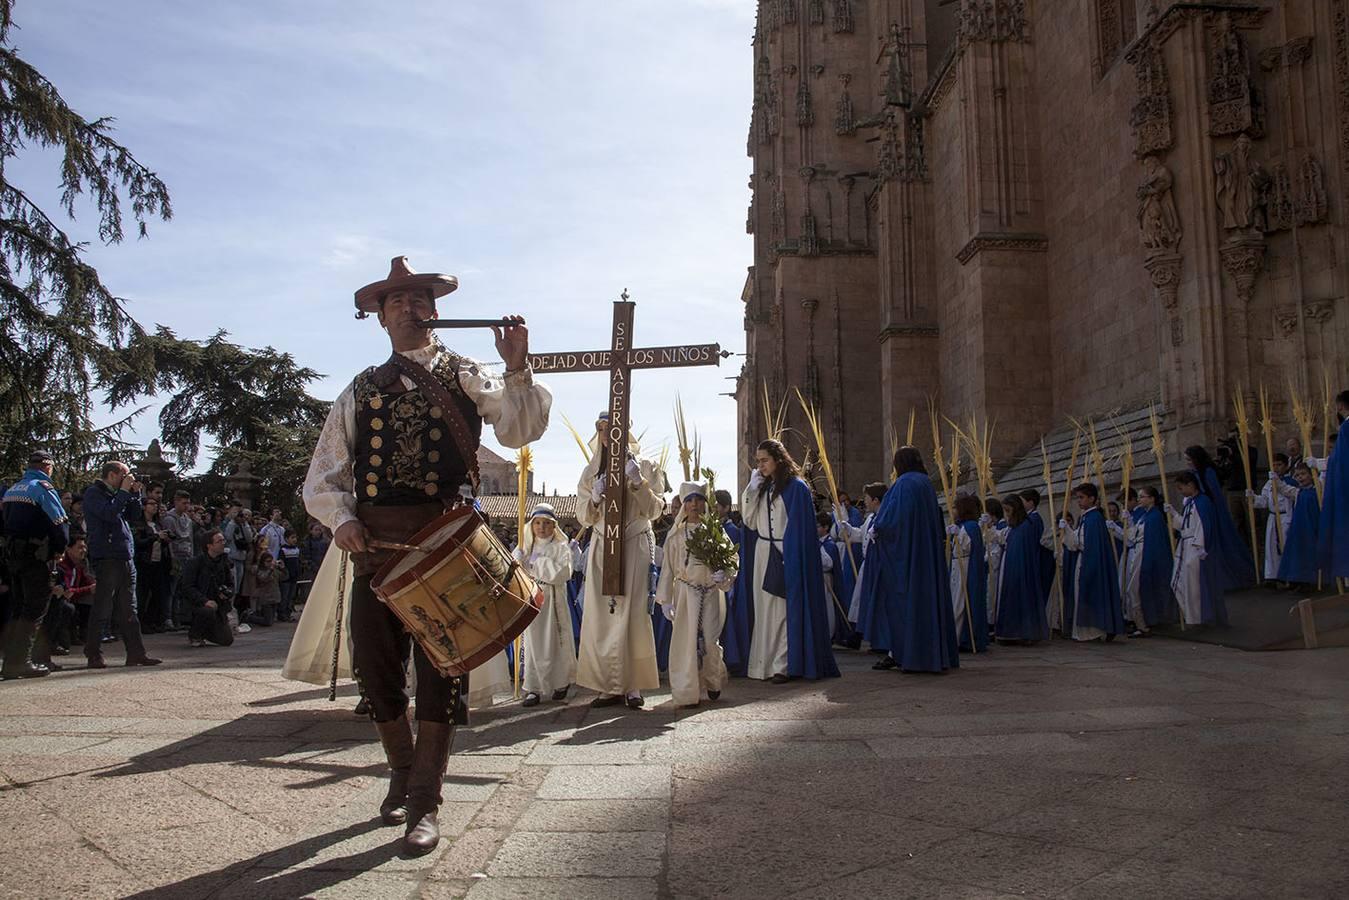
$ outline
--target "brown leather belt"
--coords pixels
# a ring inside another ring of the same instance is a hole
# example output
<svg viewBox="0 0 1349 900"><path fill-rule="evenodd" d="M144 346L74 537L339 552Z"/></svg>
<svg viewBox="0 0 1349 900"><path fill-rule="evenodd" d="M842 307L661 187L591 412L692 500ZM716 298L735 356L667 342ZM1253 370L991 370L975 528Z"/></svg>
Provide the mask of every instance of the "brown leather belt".
<svg viewBox="0 0 1349 900"><path fill-rule="evenodd" d="M358 502L356 509L357 517L365 526L371 537L392 543L405 543L417 532L445 513L447 506L440 502L409 505L380 505ZM398 551L374 550L369 552L351 554L356 576L371 576Z"/></svg>

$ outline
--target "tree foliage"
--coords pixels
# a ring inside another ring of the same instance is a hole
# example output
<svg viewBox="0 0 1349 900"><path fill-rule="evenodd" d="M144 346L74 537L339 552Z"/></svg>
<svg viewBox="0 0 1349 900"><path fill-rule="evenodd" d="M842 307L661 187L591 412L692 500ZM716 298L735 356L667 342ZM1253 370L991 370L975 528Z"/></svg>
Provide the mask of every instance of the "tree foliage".
<svg viewBox="0 0 1349 900"><path fill-rule="evenodd" d="M115 352L140 336L140 328L83 255L87 245L76 240L9 177L8 162L29 147L41 148L59 155L60 204L66 218L75 220L77 200L87 198L98 212L98 238L107 245L122 241L129 200L131 217L142 237L151 218L170 219L172 212L166 185L111 136L112 118L86 119L69 107L53 84L21 58L10 42L13 0L0 0L0 470L11 472L21 467L30 445L47 445L70 470L84 468L92 455L106 448L118 449L118 437L128 420L98 430L92 425L89 396L94 381L122 363Z"/></svg>

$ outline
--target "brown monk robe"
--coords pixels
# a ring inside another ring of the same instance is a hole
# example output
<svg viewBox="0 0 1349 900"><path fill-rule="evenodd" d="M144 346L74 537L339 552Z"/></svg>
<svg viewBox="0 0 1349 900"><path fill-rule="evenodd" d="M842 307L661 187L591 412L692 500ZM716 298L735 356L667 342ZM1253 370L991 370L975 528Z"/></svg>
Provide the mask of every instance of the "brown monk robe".
<svg viewBox="0 0 1349 900"><path fill-rule="evenodd" d="M398 256L388 278L358 290L355 304L362 314L375 313L391 339L393 354L386 363L363 371L335 401L311 461L303 491L307 510L334 533L334 544L352 555L351 628L354 670L366 696L391 770L390 787L380 812L386 824L406 824L405 851L414 854L426 853L438 844L437 812L442 801L441 788L456 725L467 723L467 679L442 676L371 588L371 577L391 554L371 547L370 540L401 543L452 506L471 501L477 486L477 454L483 422L492 425L499 443L516 448L540 437L547 425L552 396L545 386L535 383L527 363L528 333L518 317L496 332L496 347L506 364L505 377L445 349L420 322L437 316L436 300L457 287L454 276L415 273ZM406 667L410 653L416 669L416 741L407 717Z"/></svg>

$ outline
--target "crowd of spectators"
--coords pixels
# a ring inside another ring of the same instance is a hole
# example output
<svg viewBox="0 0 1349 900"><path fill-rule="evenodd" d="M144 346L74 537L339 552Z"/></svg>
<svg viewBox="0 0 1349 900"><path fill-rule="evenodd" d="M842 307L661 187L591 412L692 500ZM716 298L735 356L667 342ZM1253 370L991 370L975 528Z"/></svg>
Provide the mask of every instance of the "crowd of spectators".
<svg viewBox="0 0 1349 900"><path fill-rule="evenodd" d="M126 465L115 460L105 465L96 481L78 493L59 489L60 511L53 500L47 521L64 513L62 527L36 541L6 525L0 557L0 624L4 629L4 677L33 677L63 668L55 660L81 646L90 668L105 668L104 645L121 641L126 648L126 665L155 665L160 661L147 655L141 634L184 633L192 646L229 645L254 627L294 621L331 542L331 535L315 521L294 529L279 507L262 516L238 503L218 507L197 503L187 489L167 494L163 484L141 483ZM16 591L17 569L36 566L34 556L41 556L50 595L44 609L20 610L19 596L34 593L32 578ZM50 457L36 452L24 479L51 479ZM31 513L19 494L8 492L4 522ZM26 643L19 635L27 626L33 633Z"/></svg>

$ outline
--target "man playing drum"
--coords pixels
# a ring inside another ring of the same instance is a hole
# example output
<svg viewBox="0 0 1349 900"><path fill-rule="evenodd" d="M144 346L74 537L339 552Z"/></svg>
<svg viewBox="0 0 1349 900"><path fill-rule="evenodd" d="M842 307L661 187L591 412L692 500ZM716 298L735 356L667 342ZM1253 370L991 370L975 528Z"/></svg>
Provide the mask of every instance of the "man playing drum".
<svg viewBox="0 0 1349 900"><path fill-rule="evenodd" d="M333 532L336 545L352 555L351 635L354 665L392 771L389 790L379 812L387 824L406 824L405 850L414 856L431 851L438 842L437 812L442 801L441 788L456 725L467 723L467 678L444 677L411 640L398 618L372 592L371 577L392 554L371 542L402 543L450 507L471 501L478 479L477 451L484 421L493 426L497 440L506 447L520 447L540 437L547 427L552 398L546 386L535 383L527 363L528 333L520 317L510 317L494 329L496 347L507 367L504 378L477 362L446 350L422 322L436 317L436 300L457 288L455 276L412 272L405 257L396 257L387 279L363 287L354 295L359 317L374 313L390 337L393 353L387 362L361 372L334 402L311 461L303 491L306 509ZM406 664L411 650L416 668L416 742L407 717Z"/></svg>

